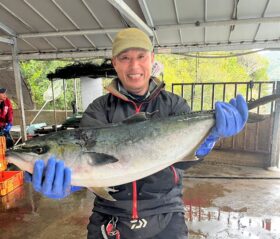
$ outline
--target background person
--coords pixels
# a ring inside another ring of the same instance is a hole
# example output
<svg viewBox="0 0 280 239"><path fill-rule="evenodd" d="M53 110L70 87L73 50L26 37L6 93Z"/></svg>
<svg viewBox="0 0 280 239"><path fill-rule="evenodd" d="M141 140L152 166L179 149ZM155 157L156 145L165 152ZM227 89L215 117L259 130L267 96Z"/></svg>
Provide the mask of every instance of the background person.
<svg viewBox="0 0 280 239"><path fill-rule="evenodd" d="M13 146L13 141L10 135L10 130L13 124L13 109L12 104L10 100L7 96L6 94L7 90L6 88L0 88L0 128L1 134L5 136L6 138L6 147L9 148Z"/></svg>
<svg viewBox="0 0 280 239"><path fill-rule="evenodd" d="M88 239L95 238L115 238L130 239L143 238L164 239L168 238L177 239L185 239L189 236L184 216L184 206L182 198L182 178L184 165L175 164L163 170L133 183L116 186L111 194L117 201L108 201L97 196L94 202L93 213L88 224ZM151 72L154 56L152 43L145 33L135 28L129 28L119 32L114 39L112 50L112 62L118 76L107 88L108 94L100 97L92 102L85 111L80 126L97 126L119 122L136 113L141 112L155 113L151 117L159 118L191 111L184 98L164 90L164 83L151 76ZM248 116L247 104L241 95L227 103L221 102L216 103L216 124L205 141L196 152L197 157L203 157L209 153L217 140L221 137L231 136L241 131L245 124ZM27 180L32 181L35 190L50 198L64 198L74 191L71 185L71 170L64 166L64 162L51 158L45 167L43 160L36 161L33 176L27 174ZM111 236L109 232L111 226L116 236Z"/></svg>

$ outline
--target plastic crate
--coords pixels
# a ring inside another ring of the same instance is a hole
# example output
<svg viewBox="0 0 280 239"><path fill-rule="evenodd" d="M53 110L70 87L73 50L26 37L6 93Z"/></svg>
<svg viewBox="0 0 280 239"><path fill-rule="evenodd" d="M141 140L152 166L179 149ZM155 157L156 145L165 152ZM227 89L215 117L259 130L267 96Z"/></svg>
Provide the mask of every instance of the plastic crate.
<svg viewBox="0 0 280 239"><path fill-rule="evenodd" d="M0 196L3 196L7 194L23 184L23 171L2 171L4 172L0 172Z"/></svg>
<svg viewBox="0 0 280 239"><path fill-rule="evenodd" d="M5 157L6 147L6 141L5 136L0 136L0 171L2 171L6 170L7 166L7 161Z"/></svg>
<svg viewBox="0 0 280 239"><path fill-rule="evenodd" d="M4 196L0 196L0 211L4 209L5 210L13 208L18 206L19 201L24 200L25 196L26 196L25 193L24 187L19 187L17 188L11 192Z"/></svg>
<svg viewBox="0 0 280 239"><path fill-rule="evenodd" d="M7 169L7 161L5 157L5 155L1 155L0 153L0 171L3 171Z"/></svg>

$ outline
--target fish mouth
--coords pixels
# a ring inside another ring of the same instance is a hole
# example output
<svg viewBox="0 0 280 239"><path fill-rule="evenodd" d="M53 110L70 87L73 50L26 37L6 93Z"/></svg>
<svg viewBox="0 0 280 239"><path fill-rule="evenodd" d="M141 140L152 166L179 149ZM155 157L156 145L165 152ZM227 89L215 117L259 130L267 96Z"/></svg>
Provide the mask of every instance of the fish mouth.
<svg viewBox="0 0 280 239"><path fill-rule="evenodd" d="M33 166L32 161L37 158L35 154L34 156L34 153L22 153L14 151L11 149L9 150L7 150L6 155L7 162L13 164L21 170L26 171L32 174L33 170Z"/></svg>
<svg viewBox="0 0 280 239"><path fill-rule="evenodd" d="M21 157L23 152L12 150L14 149L7 149L5 153L5 157L6 155L7 159L12 158L17 158L21 159L24 157ZM27 154L29 154L28 152ZM26 155L26 152L25 153Z"/></svg>
<svg viewBox="0 0 280 239"><path fill-rule="evenodd" d="M12 148L10 148L6 150L5 155L7 157L16 157L14 156L19 157L20 152L17 151Z"/></svg>
<svg viewBox="0 0 280 239"><path fill-rule="evenodd" d="M50 149L50 147L46 145L35 145L31 146L23 145L19 145L21 146L16 146L12 148L7 150L6 153L6 154L21 153L33 153L37 155L39 155L47 153Z"/></svg>

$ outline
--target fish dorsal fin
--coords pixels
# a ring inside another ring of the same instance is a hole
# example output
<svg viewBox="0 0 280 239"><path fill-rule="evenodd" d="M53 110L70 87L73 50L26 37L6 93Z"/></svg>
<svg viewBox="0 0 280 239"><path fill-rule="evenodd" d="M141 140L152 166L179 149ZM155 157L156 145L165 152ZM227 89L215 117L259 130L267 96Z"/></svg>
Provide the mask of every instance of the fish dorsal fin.
<svg viewBox="0 0 280 239"><path fill-rule="evenodd" d="M135 123L145 121L150 119L154 116L160 111L157 110L153 112L139 112L131 116L130 116L122 121L122 123L127 124Z"/></svg>
<svg viewBox="0 0 280 239"><path fill-rule="evenodd" d="M131 116L130 116L122 121L122 123L126 124L130 124L140 122L145 121L151 118L149 116L147 113L143 112L140 112L135 114Z"/></svg>

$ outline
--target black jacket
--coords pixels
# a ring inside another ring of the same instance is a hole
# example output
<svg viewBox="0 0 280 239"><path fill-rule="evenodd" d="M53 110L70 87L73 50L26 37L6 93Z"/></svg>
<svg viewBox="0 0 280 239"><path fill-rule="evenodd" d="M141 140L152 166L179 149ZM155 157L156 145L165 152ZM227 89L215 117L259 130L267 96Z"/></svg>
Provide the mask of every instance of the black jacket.
<svg viewBox="0 0 280 239"><path fill-rule="evenodd" d="M157 214L173 212L183 212L184 210L182 199L182 175L183 171L173 166L171 166L157 173L137 181L137 190L133 192L133 185L130 183L113 188L119 191L110 194L118 201L108 201L96 196L93 210L99 212L117 216L130 217L133 210L133 203L137 203L137 209L139 217L144 217ZM85 111L81 122L81 126L97 126L110 123L117 123L138 112L150 112L153 118L158 117L165 117L172 115L190 111L189 107L184 99L172 93L163 90L164 84L156 78L151 78L150 83L150 94L146 99L140 102L132 98L127 94L121 93L118 86L119 82L117 78L106 88L110 93L98 98L91 103ZM137 202L132 200L133 193L137 193Z"/></svg>

